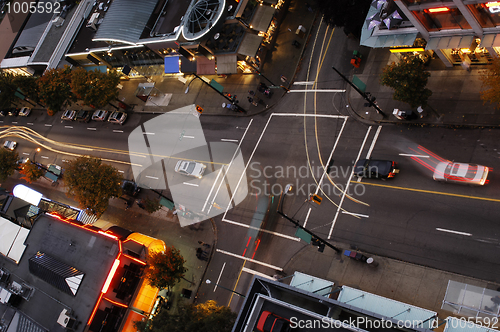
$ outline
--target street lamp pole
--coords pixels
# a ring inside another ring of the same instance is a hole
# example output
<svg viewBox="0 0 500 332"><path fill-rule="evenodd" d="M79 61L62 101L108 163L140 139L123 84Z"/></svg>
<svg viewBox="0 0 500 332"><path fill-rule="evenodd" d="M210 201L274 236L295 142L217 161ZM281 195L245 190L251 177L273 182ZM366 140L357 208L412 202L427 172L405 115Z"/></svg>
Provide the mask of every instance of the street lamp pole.
<svg viewBox="0 0 500 332"><path fill-rule="evenodd" d="M237 295L241 297L246 298L246 296L242 294L230 289L220 285L216 283L212 283L215 285L219 287L229 291L236 294ZM207 284L211 284L212 282L211 280L207 279L206 282Z"/></svg>

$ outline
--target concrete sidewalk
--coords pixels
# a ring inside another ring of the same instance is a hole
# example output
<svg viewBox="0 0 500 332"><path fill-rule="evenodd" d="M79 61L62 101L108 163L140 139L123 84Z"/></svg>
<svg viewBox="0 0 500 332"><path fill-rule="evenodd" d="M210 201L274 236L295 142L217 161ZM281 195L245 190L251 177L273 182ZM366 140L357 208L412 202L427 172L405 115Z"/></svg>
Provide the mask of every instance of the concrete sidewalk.
<svg viewBox="0 0 500 332"><path fill-rule="evenodd" d="M441 309L449 280L455 281L490 289L497 290L500 284L492 283L439 270L383 257L370 255L379 266L374 267L362 262L353 260L341 254L337 254L328 248L322 253L318 252L317 247L310 245L306 245L284 266L284 274L290 275L297 271L335 282L335 286L345 285L378 295L437 312L440 319L453 316L452 312ZM343 248L349 248L345 244ZM287 282L285 278L282 282Z"/></svg>
<svg viewBox="0 0 500 332"><path fill-rule="evenodd" d="M363 56L361 66L353 69L349 74L344 73L351 81L354 74L366 84L366 91L376 98L377 103L387 117L382 117L371 107L363 107L366 102L351 86L347 85L347 93L350 107L348 109L352 115L361 120L380 123L421 124L452 126L466 126L470 127L481 126L496 127L500 126L500 111L490 104L484 104L480 97L480 93L482 85L480 78L486 66L472 66L470 72L465 70L460 66L448 68L437 58L432 60L426 69L431 73L427 86L433 93L428 102L429 106L424 109L424 118L409 121L399 120L392 115L394 109L417 111L407 104L392 99L393 89L380 85L379 78L385 66L393 62L398 62L398 58L386 49L371 49L363 47L358 47Z"/></svg>

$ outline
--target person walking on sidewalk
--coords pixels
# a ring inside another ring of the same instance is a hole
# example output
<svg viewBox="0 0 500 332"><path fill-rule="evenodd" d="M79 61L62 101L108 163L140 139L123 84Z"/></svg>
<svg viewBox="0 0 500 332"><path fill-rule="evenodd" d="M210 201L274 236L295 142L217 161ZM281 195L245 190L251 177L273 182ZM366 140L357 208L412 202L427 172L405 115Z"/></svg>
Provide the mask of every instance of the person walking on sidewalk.
<svg viewBox="0 0 500 332"><path fill-rule="evenodd" d="M199 244L207 248L210 248L210 245L202 241L198 241Z"/></svg>

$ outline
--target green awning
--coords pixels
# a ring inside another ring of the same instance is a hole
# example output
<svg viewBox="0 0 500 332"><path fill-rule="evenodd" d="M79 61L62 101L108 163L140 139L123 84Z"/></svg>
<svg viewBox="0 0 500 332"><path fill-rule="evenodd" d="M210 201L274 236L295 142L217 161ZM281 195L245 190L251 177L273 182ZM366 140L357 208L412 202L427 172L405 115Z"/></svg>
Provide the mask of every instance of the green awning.
<svg viewBox="0 0 500 332"><path fill-rule="evenodd" d="M174 210L175 208L175 207L174 203L170 200L164 197L162 197L159 203L164 206L171 210Z"/></svg>

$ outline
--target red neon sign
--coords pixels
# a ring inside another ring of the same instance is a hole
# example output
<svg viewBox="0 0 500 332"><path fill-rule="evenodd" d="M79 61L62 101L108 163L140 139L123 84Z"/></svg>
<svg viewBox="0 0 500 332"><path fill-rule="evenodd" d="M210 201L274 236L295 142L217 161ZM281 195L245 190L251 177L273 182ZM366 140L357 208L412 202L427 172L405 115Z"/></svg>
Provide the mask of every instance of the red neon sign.
<svg viewBox="0 0 500 332"><path fill-rule="evenodd" d="M109 273L105 283L103 287L101 292L104 294L106 293L117 269L120 263L121 262L117 259L116 258Z"/></svg>

